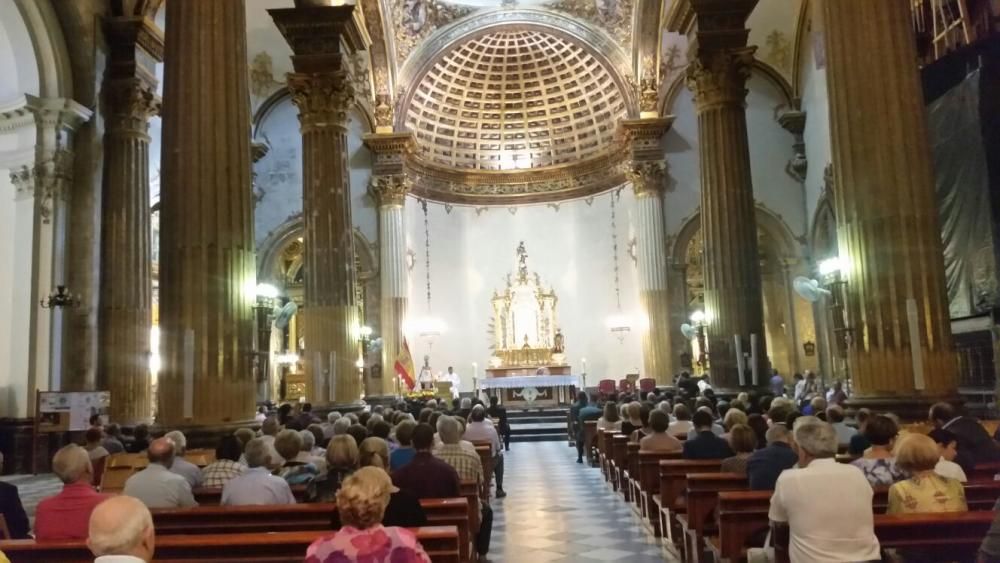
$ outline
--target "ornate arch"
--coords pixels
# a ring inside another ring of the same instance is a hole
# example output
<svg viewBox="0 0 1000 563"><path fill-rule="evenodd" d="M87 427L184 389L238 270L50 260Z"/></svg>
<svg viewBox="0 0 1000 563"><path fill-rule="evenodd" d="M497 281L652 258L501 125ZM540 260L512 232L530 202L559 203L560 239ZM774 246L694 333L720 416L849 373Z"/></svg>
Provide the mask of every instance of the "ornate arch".
<svg viewBox="0 0 1000 563"><path fill-rule="evenodd" d="M291 97L286 85L282 85L264 100L258 107L252 117L252 138L256 138L262 125L273 111L286 101L291 102ZM367 132L373 132L375 129L375 121L370 108L367 104L355 100L353 107L363 120Z"/></svg>
<svg viewBox="0 0 1000 563"><path fill-rule="evenodd" d="M756 205L756 218L757 228L766 234L777 244L782 256L788 258L801 258L803 254L801 244L782 218L760 204ZM679 260L686 255L687 249L692 240L700 231L700 209L687 218L675 237L671 249L671 255Z"/></svg>
<svg viewBox="0 0 1000 563"><path fill-rule="evenodd" d="M786 105L791 107L795 99L792 86L779 71L762 60L755 58L753 62L753 72L763 77L780 91ZM682 68L668 85L660 107L660 115L674 114L674 106L680 93L684 88L686 74Z"/></svg>
<svg viewBox="0 0 1000 563"><path fill-rule="evenodd" d="M283 261L289 248L298 243L304 231L303 219L300 214L286 221L272 232L258 248L257 273L258 280L263 283L270 283L282 289L288 280L286 272L299 270L302 262L293 260L290 267L284 265ZM358 280L364 282L378 277L379 263L376 245L355 226L354 233L356 243L355 250L360 266Z"/></svg>

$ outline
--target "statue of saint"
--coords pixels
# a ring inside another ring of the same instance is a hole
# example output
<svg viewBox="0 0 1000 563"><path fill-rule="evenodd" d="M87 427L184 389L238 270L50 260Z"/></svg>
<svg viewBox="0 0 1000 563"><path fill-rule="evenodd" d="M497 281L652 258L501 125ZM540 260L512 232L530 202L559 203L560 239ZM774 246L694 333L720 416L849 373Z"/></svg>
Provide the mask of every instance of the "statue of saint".
<svg viewBox="0 0 1000 563"><path fill-rule="evenodd" d="M556 328L556 333L553 340L554 341L553 346L552 352L555 354L562 354L565 352L565 348L564 337L562 333L560 328Z"/></svg>
<svg viewBox="0 0 1000 563"><path fill-rule="evenodd" d="M522 349L526 350L531 348L531 346L529 342L529 338L527 334L525 334L524 337Z"/></svg>

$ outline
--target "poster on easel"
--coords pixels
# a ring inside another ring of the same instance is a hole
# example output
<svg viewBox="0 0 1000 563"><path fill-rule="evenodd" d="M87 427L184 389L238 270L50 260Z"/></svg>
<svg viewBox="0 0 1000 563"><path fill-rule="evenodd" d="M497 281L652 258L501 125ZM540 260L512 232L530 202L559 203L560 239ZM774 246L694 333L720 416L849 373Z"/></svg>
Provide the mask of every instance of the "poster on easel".
<svg viewBox="0 0 1000 563"><path fill-rule="evenodd" d="M110 404L110 391L90 391L88 392L38 392L37 415L38 431L43 433L47 432L86 431L90 426L91 416L98 415L102 424L107 424Z"/></svg>

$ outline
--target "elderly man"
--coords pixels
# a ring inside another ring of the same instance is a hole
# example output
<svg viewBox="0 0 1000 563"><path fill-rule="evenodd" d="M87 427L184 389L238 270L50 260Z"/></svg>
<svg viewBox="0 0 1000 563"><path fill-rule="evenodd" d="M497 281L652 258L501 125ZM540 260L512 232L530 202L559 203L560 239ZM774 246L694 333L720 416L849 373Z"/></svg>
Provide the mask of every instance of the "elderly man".
<svg viewBox="0 0 1000 563"><path fill-rule="evenodd" d="M121 428L117 423L113 423L106 426L104 430L105 436L102 442L102 446L111 454L121 453L125 452L124 442L122 441L121 434Z"/></svg>
<svg viewBox="0 0 1000 563"><path fill-rule="evenodd" d="M827 422L833 426L838 438L838 446L845 447L849 445L853 437L858 433L857 429L851 427L846 424L843 408L840 405L834 404L827 407L826 412Z"/></svg>
<svg viewBox="0 0 1000 563"><path fill-rule="evenodd" d="M248 442L244 453L249 467L243 474L232 479L224 485L221 500L222 505L254 505L295 504L296 502L289 485L284 478L272 475L269 469L273 464L271 457L273 449L261 438L256 438Z"/></svg>
<svg viewBox="0 0 1000 563"><path fill-rule="evenodd" d="M752 453L747 462L747 474L750 490L773 490L780 474L787 469L793 468L798 460L798 455L791 447L791 431L783 424L775 424L768 429L765 435L767 446Z"/></svg>
<svg viewBox="0 0 1000 563"><path fill-rule="evenodd" d="M95 563L147 563L153 561L155 538L155 534L151 515L148 509L136 499L126 496L115 496L104 501L95 508L89 520L89 532L87 544L92 553L96 556Z"/></svg>
<svg viewBox="0 0 1000 563"><path fill-rule="evenodd" d="M200 487L203 477L201 469L194 464L183 458L186 451L186 436L181 432L176 430L167 433L164 437L173 442L175 447L175 457L170 470L184 477L188 482L192 488Z"/></svg>
<svg viewBox="0 0 1000 563"><path fill-rule="evenodd" d="M93 471L88 452L83 448L71 443L57 451L52 460L53 471L64 484L61 492L43 500L37 506L35 518L35 539L42 540L83 539L87 537L90 516L95 507L109 497L98 493L91 485Z"/></svg>
<svg viewBox="0 0 1000 563"><path fill-rule="evenodd" d="M444 461L455 468L462 480L471 480L481 485L485 479L481 460L475 450L471 452L461 444L461 424L456 418L448 416L441 416L437 422L438 435L442 443L434 451L434 456ZM476 538L477 551L482 556L488 552L491 535L493 512L491 507L483 502L481 507L482 517L482 524Z"/></svg>
<svg viewBox="0 0 1000 563"><path fill-rule="evenodd" d="M147 450L149 461L147 468L129 477L124 486L123 494L137 498L150 508L173 508L197 506L188 480L181 475L172 472L169 468L173 466L175 455L175 447L174 442L165 437L154 440Z"/></svg>
<svg viewBox="0 0 1000 563"><path fill-rule="evenodd" d="M832 426L813 417L801 417L796 421L793 433L799 460L799 469L784 470L778 477L770 504L769 518L772 522L774 542L788 543L791 563L807 562L816 563L850 561L854 562L875 561L880 559L879 543L874 533L872 501L872 489L864 475L854 467L836 462L837 436Z"/></svg>
<svg viewBox="0 0 1000 563"><path fill-rule="evenodd" d="M471 409L468 422L463 438L470 442L489 442L491 446L491 452L494 462L494 470L497 486L496 495L497 499L506 497L506 493L503 488L504 464L503 450L499 435L492 422L487 419L485 406L477 405Z"/></svg>
<svg viewBox="0 0 1000 563"><path fill-rule="evenodd" d="M286 461L279 455L274 447L274 440L281 429L281 425L276 417L269 417L262 423L260 431L261 438L271 449L270 455L272 468L281 467Z"/></svg>

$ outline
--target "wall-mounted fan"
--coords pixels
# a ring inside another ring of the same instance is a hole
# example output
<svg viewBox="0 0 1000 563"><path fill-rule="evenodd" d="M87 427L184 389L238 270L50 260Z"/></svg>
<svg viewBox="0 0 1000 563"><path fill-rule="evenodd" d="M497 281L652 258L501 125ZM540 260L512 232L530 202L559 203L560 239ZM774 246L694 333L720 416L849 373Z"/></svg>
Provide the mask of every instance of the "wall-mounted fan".
<svg viewBox="0 0 1000 563"><path fill-rule="evenodd" d="M287 327L292 317L296 314L298 307L294 301L291 300L278 310L273 323L276 328L283 329Z"/></svg>
<svg viewBox="0 0 1000 563"><path fill-rule="evenodd" d="M680 329L683 335L688 339L693 339L697 336L697 331L693 325L685 323L681 325Z"/></svg>
<svg viewBox="0 0 1000 563"><path fill-rule="evenodd" d="M814 303L818 301L824 296L830 296L831 292L821 287L817 280L808 278L803 276L799 276L793 279L793 289L798 295L810 303Z"/></svg>

